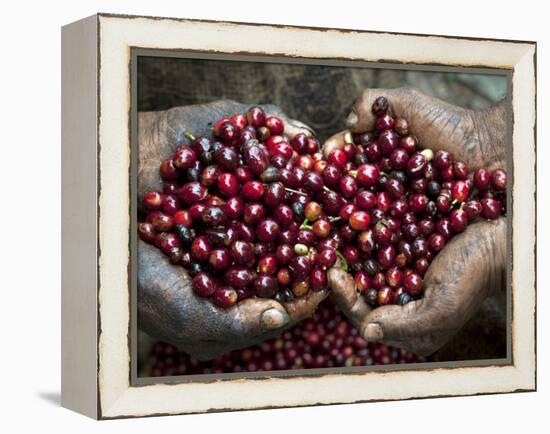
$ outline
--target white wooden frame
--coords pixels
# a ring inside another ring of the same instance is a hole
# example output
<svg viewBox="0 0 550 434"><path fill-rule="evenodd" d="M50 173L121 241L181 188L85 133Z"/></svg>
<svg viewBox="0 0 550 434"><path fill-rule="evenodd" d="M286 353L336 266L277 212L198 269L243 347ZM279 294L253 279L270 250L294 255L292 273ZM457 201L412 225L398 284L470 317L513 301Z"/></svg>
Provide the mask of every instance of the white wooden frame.
<svg viewBox="0 0 550 434"><path fill-rule="evenodd" d="M160 414L174 414L232 409L243 409L461 395L535 390L536 386L535 319L535 244L536 240L535 193L535 143L536 45L532 42L506 41L244 24L99 14L63 27L63 182L63 238L62 405L97 419ZM512 363L504 366L476 366L407 371L353 373L265 380L239 379L199 383L159 384L135 387L130 384L130 349L129 345L130 297L128 272L129 256L130 195L128 178L130 163L130 47L231 53L282 54L293 57L353 59L375 62L382 59L405 63L513 69L513 153L514 179L522 181L512 184L513 210L513 235Z"/></svg>

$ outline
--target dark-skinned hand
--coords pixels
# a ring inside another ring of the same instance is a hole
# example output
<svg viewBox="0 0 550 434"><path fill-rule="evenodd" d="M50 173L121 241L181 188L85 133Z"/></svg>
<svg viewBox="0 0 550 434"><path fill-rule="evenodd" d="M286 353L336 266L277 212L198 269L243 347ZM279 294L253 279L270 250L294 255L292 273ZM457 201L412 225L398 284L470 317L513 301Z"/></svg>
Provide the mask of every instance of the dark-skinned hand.
<svg viewBox="0 0 550 434"><path fill-rule="evenodd" d="M387 305L372 309L356 291L353 278L340 268L334 268L328 272L329 285L339 306L355 325L366 340L380 342L412 351L420 355L430 355L443 346L472 317L487 296L505 287L505 273L507 260L506 237L506 220L502 217L494 221L481 220L468 226L464 232L455 236L432 262L424 278L424 292L421 298L403 306ZM505 153L506 124L504 102L483 111L466 110L425 95L411 88L387 89L366 89L356 102L346 122L350 132L359 133L371 131L374 125L374 117L371 110L372 104L378 96L384 96L389 100L391 115L406 118L421 147L452 152L455 159L465 162L471 171L483 167L490 169L506 168ZM335 149L343 147L345 130L328 139L322 148L325 156Z"/></svg>
<svg viewBox="0 0 550 434"><path fill-rule="evenodd" d="M192 289L190 277L182 266L174 265L156 248L140 240L138 246L138 308L140 328L153 337L172 343L198 359L211 359L221 354L258 343L275 336L313 313L317 306L327 295L327 291L311 292L305 296L283 304L270 299L246 299L227 309L218 308L209 300L195 295ZM144 112L139 114L138 138L139 144L138 179L138 199L140 204L145 191L162 189L159 168L161 161L171 156L179 145L186 142L185 132L198 136L210 136L214 123L220 118L246 112L250 106L230 101L219 101L213 103L175 108L159 112ZM263 107L267 114L275 114L283 118L285 125L285 134L292 138L299 132L311 133L306 125L287 118L277 106L267 105Z"/></svg>

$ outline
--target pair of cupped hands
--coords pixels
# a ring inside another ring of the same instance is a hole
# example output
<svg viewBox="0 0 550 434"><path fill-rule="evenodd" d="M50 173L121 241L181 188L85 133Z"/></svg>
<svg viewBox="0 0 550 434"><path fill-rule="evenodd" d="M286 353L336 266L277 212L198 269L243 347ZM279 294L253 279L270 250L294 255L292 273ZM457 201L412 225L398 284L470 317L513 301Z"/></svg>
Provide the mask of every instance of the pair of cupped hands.
<svg viewBox="0 0 550 434"><path fill-rule="evenodd" d="M353 278L337 265L328 272L328 288L285 303L269 299L245 299L229 309L218 308L210 300L196 296L191 288L191 279L182 266L172 264L157 248L140 241L138 249L138 319L140 328L152 336L174 344L197 359L210 359L229 351L253 345L275 336L312 314L327 296L331 296L367 341L380 342L409 350L420 355L430 355L446 344L476 311L486 297L505 287L506 251L506 223L504 217L493 221L479 221L469 225L463 233L456 235L433 261L424 278L424 293L420 299L404 305L387 305L373 309L356 291ZM346 121L348 129L355 134L373 130L374 118L370 107L378 95L389 99L391 114L406 118L421 147L452 152L455 158L465 162L471 171L481 167L492 169L505 166L505 109L502 103L482 111L466 110L425 95L411 88L393 89L366 89L357 100ZM162 188L158 173L160 162L171 156L188 131L196 135L210 135L213 124L220 118L247 111L249 106L230 101L220 101L215 103L174 108L166 111L141 113L139 117L139 142L138 193L140 201L146 191ZM266 113L279 115L285 121L285 134L291 138L300 132L310 133L308 126L288 118L277 106L265 105ZM322 151L326 157L334 149L343 147L345 131L334 135L325 142Z"/></svg>

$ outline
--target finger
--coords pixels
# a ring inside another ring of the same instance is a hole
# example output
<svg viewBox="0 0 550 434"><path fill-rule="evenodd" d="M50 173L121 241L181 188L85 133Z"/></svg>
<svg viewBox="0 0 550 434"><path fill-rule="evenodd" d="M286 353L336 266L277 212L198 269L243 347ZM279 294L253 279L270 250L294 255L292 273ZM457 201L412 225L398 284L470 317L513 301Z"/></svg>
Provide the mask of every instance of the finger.
<svg viewBox="0 0 550 434"><path fill-rule="evenodd" d="M494 221L481 221L468 226L466 231L454 237L440 254L433 261L424 279L425 294L422 299L403 306L384 306L373 310L361 324L360 330L364 338L370 341L382 341L387 344L405 348L421 355L431 354L438 349L459 330L462 326L475 312L489 294L505 285L506 251L506 223L504 218Z"/></svg>
<svg viewBox="0 0 550 434"><path fill-rule="evenodd" d="M309 317L313 314L320 303L328 296L329 292L328 287L320 291L311 291L304 297L298 297L291 301L284 303L284 306L292 322L295 323L300 321L305 318Z"/></svg>
<svg viewBox="0 0 550 434"><path fill-rule="evenodd" d="M348 132L349 131L345 130L335 134L327 139L324 143L322 147L322 151L325 158L328 158L328 156L332 151L343 148L345 144L345 137Z"/></svg>
<svg viewBox="0 0 550 434"><path fill-rule="evenodd" d="M284 307L279 303L274 300L255 298L253 299L247 299L238 303L236 307L237 313L236 321L242 323L243 334L254 336L264 332L283 328L291 322L291 319Z"/></svg>
<svg viewBox="0 0 550 434"><path fill-rule="evenodd" d="M283 121L285 122L284 134L288 136L292 140L297 134L302 133L309 137L315 136L314 130L306 124L302 122L292 119L287 119Z"/></svg>
<svg viewBox="0 0 550 434"><path fill-rule="evenodd" d="M361 133L373 130L375 125L375 116L372 111L372 105L377 98L383 96L388 100L389 106L389 113L395 116L404 116L405 97L407 94L404 89L366 89L357 100L351 112L346 119L346 125L353 133Z"/></svg>
<svg viewBox="0 0 550 434"><path fill-rule="evenodd" d="M266 104L261 106L266 113L266 116L270 116L270 115L279 117L283 121L284 125L284 133L290 139L294 138L297 134L301 133L305 134L309 137L314 136L315 134L314 130L308 125L300 121L291 118L284 113L283 109L276 105L270 104Z"/></svg>
<svg viewBox="0 0 550 434"><path fill-rule="evenodd" d="M333 298L339 307L350 320L356 325L360 324L368 314L371 309L362 296L357 292L354 280L349 273L338 267L334 267L328 271L328 278L329 286L332 290Z"/></svg>

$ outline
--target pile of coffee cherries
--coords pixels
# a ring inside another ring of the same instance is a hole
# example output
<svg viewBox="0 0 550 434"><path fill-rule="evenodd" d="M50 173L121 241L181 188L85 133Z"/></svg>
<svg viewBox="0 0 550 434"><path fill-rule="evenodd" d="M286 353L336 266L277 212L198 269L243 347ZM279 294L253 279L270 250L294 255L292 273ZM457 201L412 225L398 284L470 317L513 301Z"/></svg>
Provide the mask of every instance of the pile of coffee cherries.
<svg viewBox="0 0 550 434"><path fill-rule="evenodd" d="M312 257L316 231L328 229L317 224L314 231L300 227L304 220L304 206L312 194L323 187L322 175L312 170L314 163L322 158L318 140L300 132L290 140L284 134L284 123L280 117L266 115L261 107L251 107L247 113L221 119L214 125L212 138L204 137L191 138L191 144L182 144L170 159L163 161L160 168L160 175L163 181L163 191L150 191L144 195L143 208L149 212L138 228L139 234L144 241L154 244L170 257L171 262L183 265L193 278L193 289L199 296L210 297L219 307L229 307L241 300L252 297L273 298L281 300L306 295L309 291L322 289L327 283L326 270L337 260L334 251L318 246L317 261Z"/></svg>
<svg viewBox="0 0 550 434"><path fill-rule="evenodd" d="M188 375L222 373L253 372L318 368L382 365L426 362L427 359L401 349L392 348L380 343L368 343L359 336L358 330L351 325L332 302L327 301L320 306L314 315L285 332L279 337L268 340L258 345L235 351L218 357L210 361L198 361L170 344L158 342L152 347L145 372L146 375L156 377L179 375Z"/></svg>
<svg viewBox="0 0 550 434"><path fill-rule="evenodd" d="M140 237L165 252L173 263L183 265L193 278L193 289L198 295L211 298L217 306L229 307L241 300L252 297L272 298L284 302L327 287L327 271L339 260L342 267L353 274L357 289L371 305L404 304L421 296L424 276L431 262L450 239L477 218L496 219L506 211L506 172L500 168L492 172L480 168L470 177L467 166L445 151L421 150L405 118L392 118L388 111L388 100L379 96L372 109L376 119L375 132L353 136L347 133L345 147L331 152L325 160L316 139L301 133L290 139L284 135L285 124L279 117L266 115L260 107L252 107L247 113L221 119L214 125L213 138L200 137L180 146L172 157L161 164L160 173L164 184L162 192L152 191L145 195L143 204L148 213L139 227Z"/></svg>

